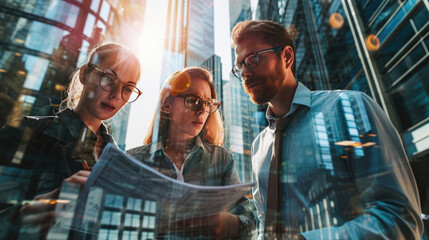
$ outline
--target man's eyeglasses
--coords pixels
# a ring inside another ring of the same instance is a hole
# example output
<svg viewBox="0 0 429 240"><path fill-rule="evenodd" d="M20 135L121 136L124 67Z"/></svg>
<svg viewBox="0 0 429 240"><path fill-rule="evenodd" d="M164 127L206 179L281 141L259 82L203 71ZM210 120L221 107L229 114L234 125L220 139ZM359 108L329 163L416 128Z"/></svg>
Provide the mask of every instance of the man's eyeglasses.
<svg viewBox="0 0 429 240"><path fill-rule="evenodd" d="M284 46L282 47L277 47L266 49L261 50L256 52L253 52L247 55L244 59L244 60L238 63L233 67L231 71L234 75L236 77L241 80L241 74L242 66L244 65L249 69L251 69L257 67L260 61L260 55L263 54L276 51L281 50L285 47Z"/></svg>
<svg viewBox="0 0 429 240"><path fill-rule="evenodd" d="M142 93L137 87L131 84L125 84L120 82L119 78L115 75L97 67L97 66L92 64L88 64L88 68L93 68L100 72L99 84L102 89L106 91L110 91L117 87L118 85L122 85L121 94L122 99L126 102L131 103L138 99L138 98Z"/></svg>
<svg viewBox="0 0 429 240"><path fill-rule="evenodd" d="M205 106L205 111L209 113L215 113L218 108L221 104L221 102L216 99L214 99L204 100L197 96L188 94L189 95L178 96L176 97L184 98L184 106L188 109L194 111L199 110L204 104Z"/></svg>

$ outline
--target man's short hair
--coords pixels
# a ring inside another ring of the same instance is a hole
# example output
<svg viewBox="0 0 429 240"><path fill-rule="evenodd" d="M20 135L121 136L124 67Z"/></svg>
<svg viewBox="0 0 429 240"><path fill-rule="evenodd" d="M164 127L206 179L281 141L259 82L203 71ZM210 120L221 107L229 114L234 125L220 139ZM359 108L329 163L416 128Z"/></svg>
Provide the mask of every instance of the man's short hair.
<svg viewBox="0 0 429 240"><path fill-rule="evenodd" d="M250 36L256 36L261 37L262 40L273 47L286 46L290 46L295 54L295 49L292 38L285 28L285 27L280 24L279 23L267 20L245 20L247 21L238 22L232 30L232 44L235 48L239 43L245 39ZM295 57L293 64L291 68L293 74L295 75L296 68Z"/></svg>

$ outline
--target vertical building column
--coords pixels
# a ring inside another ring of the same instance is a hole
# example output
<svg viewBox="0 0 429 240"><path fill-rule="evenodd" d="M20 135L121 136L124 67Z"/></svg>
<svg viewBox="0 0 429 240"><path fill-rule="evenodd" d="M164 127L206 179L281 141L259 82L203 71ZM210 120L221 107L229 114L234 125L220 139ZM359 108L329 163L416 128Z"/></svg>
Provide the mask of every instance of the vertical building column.
<svg viewBox="0 0 429 240"><path fill-rule="evenodd" d="M326 65L322 47L317 29L316 19L309 0L302 1L304 11L307 18L306 25L308 29L310 41L311 41L312 51L314 55L314 59L316 63L317 70L317 74L319 77L315 83L316 89L330 89L330 84L328 72L326 68Z"/></svg>
<svg viewBox="0 0 429 240"><path fill-rule="evenodd" d="M396 115L389 96L386 92L385 88L379 73L378 72L374 61L370 54L365 42L366 41L365 37L365 28L361 18L357 12L357 8L355 4L352 0L341 0L347 17L351 33L352 33L356 48L364 70L372 96L378 103L381 107L387 114L392 122L397 128L400 126L399 121Z"/></svg>

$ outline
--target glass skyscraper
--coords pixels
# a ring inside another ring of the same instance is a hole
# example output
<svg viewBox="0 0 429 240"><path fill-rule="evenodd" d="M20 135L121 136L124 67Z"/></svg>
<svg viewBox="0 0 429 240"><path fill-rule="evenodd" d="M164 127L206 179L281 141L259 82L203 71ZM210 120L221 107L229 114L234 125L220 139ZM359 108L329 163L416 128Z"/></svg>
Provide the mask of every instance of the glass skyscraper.
<svg viewBox="0 0 429 240"><path fill-rule="evenodd" d="M427 84L423 77L428 68L428 26L429 14L427 1L302 1L284 0L270 5L276 14L260 13L260 15L282 23L289 31L294 38L296 47L297 69L297 79L313 90L320 89L347 89L363 91L373 97L388 114L394 124L402 135L407 152L409 156L424 151L429 148L429 141L421 134L429 117ZM264 7L260 7L259 11L265 10L266 6L265 2L260 2Z"/></svg>
<svg viewBox="0 0 429 240"><path fill-rule="evenodd" d="M222 73L223 69L222 68L221 58L216 55L214 55L208 59L201 64L201 66L205 68L210 70L212 72L214 85L217 93L217 97L219 101L223 102L224 100L223 93L223 89L222 84L223 86ZM220 109L221 112L223 108L223 105L221 105L219 109Z"/></svg>
<svg viewBox="0 0 429 240"><path fill-rule="evenodd" d="M169 0L168 5L167 22L164 47L163 56L163 64L161 78L161 86L168 76L174 72L185 67L192 66L199 66L214 55L214 15L213 0Z"/></svg>
<svg viewBox="0 0 429 240"><path fill-rule="evenodd" d="M426 77L429 72L429 5L427 0L414 0L402 1L392 0L376 1L368 0L364 1L340 0L329 1L315 0L274 0L259 1L257 15L262 19L268 19L279 22L287 28L295 41L296 67L296 78L312 90L331 89L345 89L362 91L373 97L388 115L402 137L403 143L412 165L419 187L423 212L427 214L429 210L428 193L429 187L423 173L429 171L429 82Z"/></svg>
<svg viewBox="0 0 429 240"><path fill-rule="evenodd" d="M252 178L250 153L250 149L253 139L249 141L249 137L252 138L253 130L251 126L252 121L252 117L251 113L253 109L257 109L255 105L250 105L248 98L244 93L241 85L238 80L232 80L228 81L224 81L223 87L224 89L224 114L226 130L226 135L227 137L225 145L232 154L234 158L236 168L242 182L251 182Z"/></svg>
<svg viewBox="0 0 429 240"><path fill-rule="evenodd" d="M228 105L228 110L225 110L225 120L227 128L227 137L226 146L232 153L236 162L236 167L242 182L252 182L251 153L251 146L254 139L265 126L265 107L256 105L252 103L242 87L240 80L231 74L230 75L230 81L226 81L224 84L225 100L225 105ZM230 11L230 30L238 22L245 20L251 19L252 14L249 0L242 0L240 1L230 1L229 5ZM234 49L231 49L232 61L232 65L234 65L235 57Z"/></svg>

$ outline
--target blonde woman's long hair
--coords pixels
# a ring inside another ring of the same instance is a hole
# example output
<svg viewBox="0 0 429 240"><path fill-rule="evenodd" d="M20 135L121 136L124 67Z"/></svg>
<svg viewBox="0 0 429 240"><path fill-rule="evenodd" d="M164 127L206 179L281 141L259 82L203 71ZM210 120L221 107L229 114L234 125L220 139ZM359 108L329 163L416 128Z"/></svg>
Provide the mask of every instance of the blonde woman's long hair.
<svg viewBox="0 0 429 240"><path fill-rule="evenodd" d="M142 144L149 144L155 141L163 141L167 138L167 134L169 125L169 113L164 111L163 110L164 105L169 97L176 96L181 92L187 89L190 83L191 85L193 79L198 78L205 80L209 84L212 98L217 99L217 94L214 85L212 75L208 70L200 67L188 67L173 73L167 80L162 87L159 99L159 111L156 112L150 125L147 133ZM224 141L224 131L223 122L219 111L210 114L209 115L203 128L199 135L203 140L215 145L222 146Z"/></svg>

